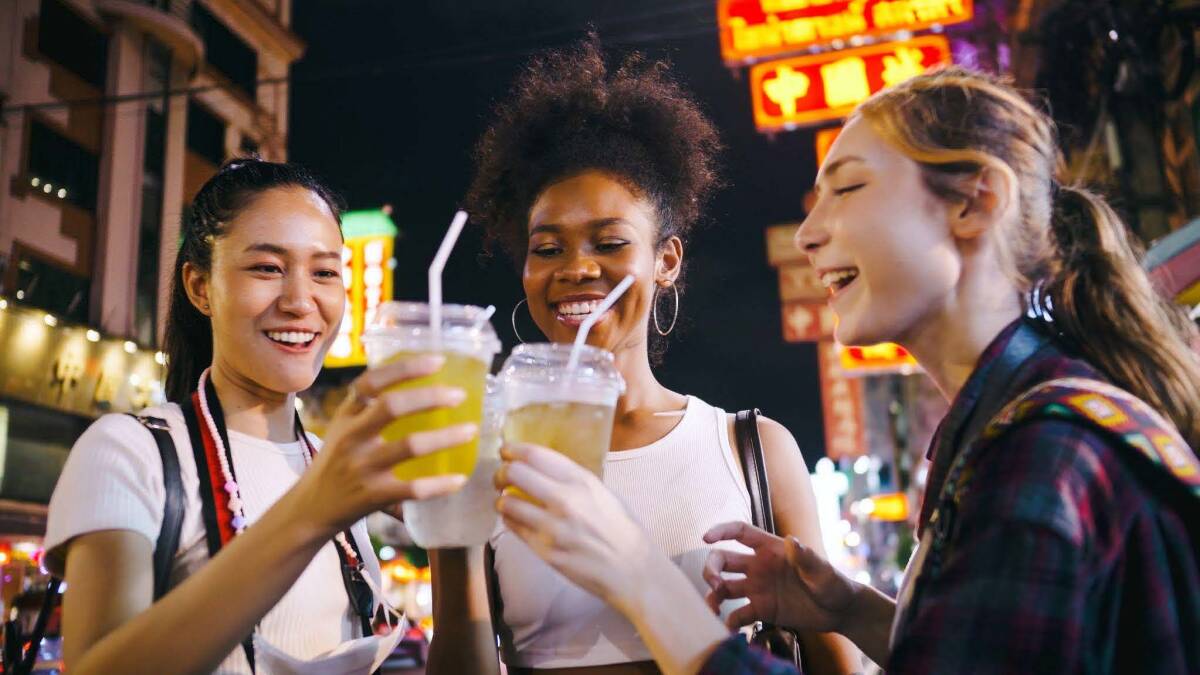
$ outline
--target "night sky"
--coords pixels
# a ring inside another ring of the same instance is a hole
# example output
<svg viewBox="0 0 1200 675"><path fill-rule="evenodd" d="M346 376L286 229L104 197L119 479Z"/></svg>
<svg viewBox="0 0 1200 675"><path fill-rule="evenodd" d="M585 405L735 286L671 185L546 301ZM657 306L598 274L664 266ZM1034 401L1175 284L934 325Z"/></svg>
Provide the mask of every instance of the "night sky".
<svg viewBox="0 0 1200 675"><path fill-rule="evenodd" d="M651 57L669 59L679 80L695 94L720 130L726 149L720 160L726 187L717 194L686 250L689 288L681 307L680 322L658 376L670 389L698 396L729 411L755 406L793 431L810 465L823 454L823 434L814 346L789 344L782 341L776 272L765 261L764 227L800 219L802 200L815 175L812 132L791 132L768 138L754 131L745 72L734 75L720 62L714 0L537 0L438 0L434 2L383 0L303 0L294 4L294 30L309 44L293 71L289 156L326 177L356 210L390 204L402 237L397 243L396 298L423 299L426 295L425 270L471 178L471 149L488 122L493 107L531 52L576 42L592 24L611 54L637 49ZM498 306L494 325L509 349L515 341L509 323L510 311L522 296L518 275L505 258L483 259L479 231L469 226L446 269L446 301ZM522 307L520 328L527 340L534 327Z"/></svg>

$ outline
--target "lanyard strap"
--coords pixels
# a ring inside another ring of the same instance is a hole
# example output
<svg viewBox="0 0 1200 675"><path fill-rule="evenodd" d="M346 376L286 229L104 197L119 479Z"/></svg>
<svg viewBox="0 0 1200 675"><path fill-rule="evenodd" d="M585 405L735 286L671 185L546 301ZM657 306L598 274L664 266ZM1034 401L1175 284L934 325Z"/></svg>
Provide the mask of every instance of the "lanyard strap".
<svg viewBox="0 0 1200 675"><path fill-rule="evenodd" d="M236 471L222 410L213 383L208 379L204 392L194 391L189 405L181 406L196 462L207 548L211 559L236 536L232 511L227 507L228 497L218 455L217 443L204 419L200 396L204 396L207 407L224 449L231 477L237 482ZM361 551L349 527L342 533L351 549L349 553L335 541L334 548L338 555L342 579L351 609L359 618L364 638L373 634L372 621L374 602L373 592L365 579ZM253 632L240 643L252 672L256 672ZM315 459L316 449L308 439L297 412L296 428L301 441Z"/></svg>

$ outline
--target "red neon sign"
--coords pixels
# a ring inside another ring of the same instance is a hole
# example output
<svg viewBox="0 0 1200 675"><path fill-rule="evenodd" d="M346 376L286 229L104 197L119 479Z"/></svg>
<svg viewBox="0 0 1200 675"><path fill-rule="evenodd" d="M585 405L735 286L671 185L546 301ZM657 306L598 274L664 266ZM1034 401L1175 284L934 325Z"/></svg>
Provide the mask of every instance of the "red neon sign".
<svg viewBox="0 0 1200 675"><path fill-rule="evenodd" d="M750 72L751 93L756 127L761 131L778 131L842 118L873 94L889 86L898 84L931 68L951 62L949 42L942 36L923 36L912 40L799 57L756 65Z"/></svg>
<svg viewBox="0 0 1200 675"><path fill-rule="evenodd" d="M802 52L809 48L857 38L885 36L905 31L914 32L937 25L948 25L968 21L973 17L973 0L718 0L718 22L722 55L729 66L753 63L766 58Z"/></svg>

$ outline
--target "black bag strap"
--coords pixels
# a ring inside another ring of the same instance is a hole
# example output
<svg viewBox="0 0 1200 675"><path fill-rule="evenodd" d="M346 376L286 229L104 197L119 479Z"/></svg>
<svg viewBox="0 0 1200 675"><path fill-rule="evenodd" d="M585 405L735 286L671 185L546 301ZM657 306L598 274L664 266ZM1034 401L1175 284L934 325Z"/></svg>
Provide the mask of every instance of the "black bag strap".
<svg viewBox="0 0 1200 675"><path fill-rule="evenodd" d="M776 533L769 486L762 445L758 427L758 419L761 414L757 408L737 412L735 418L735 434L742 465L743 473L750 498L753 524L758 527L772 534Z"/></svg>
<svg viewBox="0 0 1200 675"><path fill-rule="evenodd" d="M172 564L178 549L186 502L177 452L166 421L161 418L128 414L149 431L155 442L162 462L165 499L163 519L156 543L153 559L154 587L153 597L155 601L167 593ZM53 576L47 585L45 598L30 638L28 651L11 672L22 675L30 673L35 663L37 652L61 587L62 579Z"/></svg>
<svg viewBox="0 0 1200 675"><path fill-rule="evenodd" d="M178 550L186 502L177 452L166 421L158 417L134 416L148 430L155 441L162 462L164 490L164 514L154 553L154 599L157 600L166 594L169 589L170 574L174 558Z"/></svg>
<svg viewBox="0 0 1200 675"><path fill-rule="evenodd" d="M61 586L61 579L53 576L48 583L42 605L29 640L27 651L22 655L22 646L21 639L17 638L15 650L10 652L7 648L8 633L18 633L18 630L8 630L10 625L6 624L6 652L17 655L16 662L12 667L12 674L17 675L30 675L35 665L41 642Z"/></svg>

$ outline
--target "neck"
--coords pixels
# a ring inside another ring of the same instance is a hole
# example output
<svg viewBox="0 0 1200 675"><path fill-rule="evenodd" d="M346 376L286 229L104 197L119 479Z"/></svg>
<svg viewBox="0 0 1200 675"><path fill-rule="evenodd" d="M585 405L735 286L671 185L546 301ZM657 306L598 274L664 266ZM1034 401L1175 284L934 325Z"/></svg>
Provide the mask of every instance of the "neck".
<svg viewBox="0 0 1200 675"><path fill-rule="evenodd" d="M295 421L295 393L282 394L267 390L234 370L218 356L214 357L213 365L210 371L210 377L219 398L227 429L231 429L255 437L278 443L287 443L297 440Z"/></svg>
<svg viewBox="0 0 1200 675"><path fill-rule="evenodd" d="M637 410L648 408L655 411L671 410L677 407L674 394L657 381L650 367L647 340L643 338L613 351L615 364L626 384L625 392L618 401L615 414L618 419Z"/></svg>
<svg viewBox="0 0 1200 675"><path fill-rule="evenodd" d="M911 352L948 401L952 402L978 364L979 358L987 347L1002 330L1020 316L1023 310L1016 287L1009 283L997 283L995 275L969 274L964 271L963 279L947 301L932 315L917 321L917 327L909 334L896 341Z"/></svg>

